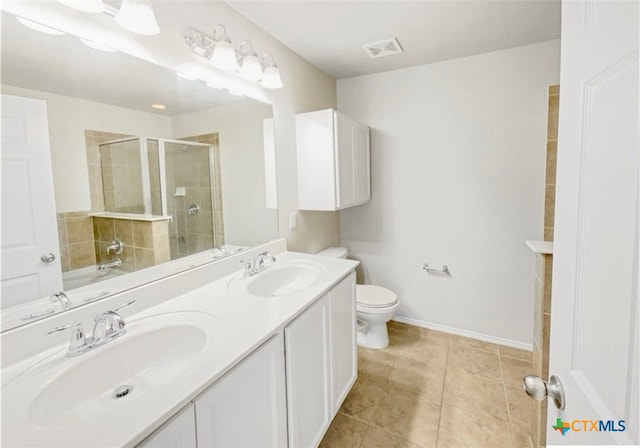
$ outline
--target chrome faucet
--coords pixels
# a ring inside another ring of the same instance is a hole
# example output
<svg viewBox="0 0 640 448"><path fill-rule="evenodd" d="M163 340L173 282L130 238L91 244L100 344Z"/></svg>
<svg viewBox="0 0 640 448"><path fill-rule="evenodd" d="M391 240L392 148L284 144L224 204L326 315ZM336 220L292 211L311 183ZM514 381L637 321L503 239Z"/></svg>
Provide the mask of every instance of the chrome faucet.
<svg viewBox="0 0 640 448"><path fill-rule="evenodd" d="M53 302L58 302L61 306L63 310L66 310L72 307L72 303L68 296L62 291L59 292L54 294L50 296L50 301Z"/></svg>
<svg viewBox="0 0 640 448"><path fill-rule="evenodd" d="M121 255L123 252L124 248L124 244L119 239L115 239L111 241L111 242L106 248L106 254L109 255L110 253L114 253L116 255Z"/></svg>
<svg viewBox="0 0 640 448"><path fill-rule="evenodd" d="M122 263L121 259L117 258L115 260L103 264L99 264L97 268L98 271L103 271L107 269L108 268L119 267L123 264Z"/></svg>
<svg viewBox="0 0 640 448"><path fill-rule="evenodd" d="M255 258L246 260L244 275L246 277L255 275L264 270L268 266L265 264L265 260L269 260L271 264L276 262L276 258L267 251L257 255Z"/></svg>
<svg viewBox="0 0 640 448"><path fill-rule="evenodd" d="M120 335L124 334L126 323L124 319L117 312L112 310L113 311L107 311L100 314L95 318L95 322L92 339L92 346L95 347L106 343Z"/></svg>
<svg viewBox="0 0 640 448"><path fill-rule="evenodd" d="M87 337L80 321L64 326L54 328L48 331L47 334L56 333L71 328L72 330L68 349L66 355L69 357L74 357L82 354L92 349L105 344L117 337L125 333L125 329L126 323L123 317L118 314L117 311L136 302L132 300L116 308L100 313L94 318L94 329L91 337Z"/></svg>

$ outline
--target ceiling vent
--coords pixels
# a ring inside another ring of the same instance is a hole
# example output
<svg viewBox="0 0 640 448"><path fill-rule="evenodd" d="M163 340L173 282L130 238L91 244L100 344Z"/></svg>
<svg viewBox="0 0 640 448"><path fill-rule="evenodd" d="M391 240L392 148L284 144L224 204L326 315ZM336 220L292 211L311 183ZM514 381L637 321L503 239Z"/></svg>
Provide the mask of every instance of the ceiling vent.
<svg viewBox="0 0 640 448"><path fill-rule="evenodd" d="M403 52L403 50L398 42L396 38L392 38L364 45L363 44L363 48L368 55L373 59L382 57L389 56Z"/></svg>

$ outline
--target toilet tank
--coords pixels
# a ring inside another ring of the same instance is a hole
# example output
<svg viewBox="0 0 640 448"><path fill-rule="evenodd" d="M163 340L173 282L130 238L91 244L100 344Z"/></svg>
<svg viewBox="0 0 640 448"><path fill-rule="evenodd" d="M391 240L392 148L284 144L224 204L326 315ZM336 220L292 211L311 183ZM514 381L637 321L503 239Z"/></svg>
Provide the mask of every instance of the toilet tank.
<svg viewBox="0 0 640 448"><path fill-rule="evenodd" d="M337 258L341 258L346 259L348 253L346 248L342 247L329 247L317 253L316 255Z"/></svg>

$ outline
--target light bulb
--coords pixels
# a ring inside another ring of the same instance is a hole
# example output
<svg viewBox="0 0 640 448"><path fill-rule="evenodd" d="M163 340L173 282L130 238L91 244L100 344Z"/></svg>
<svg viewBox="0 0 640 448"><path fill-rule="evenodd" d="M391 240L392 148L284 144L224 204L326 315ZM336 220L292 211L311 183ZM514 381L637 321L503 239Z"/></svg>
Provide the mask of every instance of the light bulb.
<svg viewBox="0 0 640 448"><path fill-rule="evenodd" d="M280 76L280 72L276 65L265 68L264 72L264 76L260 84L263 87L269 89L278 89L284 87Z"/></svg>
<svg viewBox="0 0 640 448"><path fill-rule="evenodd" d="M220 40L215 43L215 44L212 56L211 55L210 63L216 67L225 70L239 70L240 68L236 58L235 50L230 41Z"/></svg>
<svg viewBox="0 0 640 448"><path fill-rule="evenodd" d="M253 81L257 81L261 80L263 76L263 72L261 64L259 59L256 55L248 54L243 57L242 65L240 71L240 76L245 79Z"/></svg>

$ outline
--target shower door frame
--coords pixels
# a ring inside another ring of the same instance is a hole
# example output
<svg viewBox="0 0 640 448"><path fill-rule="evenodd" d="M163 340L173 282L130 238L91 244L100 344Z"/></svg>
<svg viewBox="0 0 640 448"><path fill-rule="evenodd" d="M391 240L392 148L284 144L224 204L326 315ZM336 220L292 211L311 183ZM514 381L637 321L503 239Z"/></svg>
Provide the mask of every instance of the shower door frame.
<svg viewBox="0 0 640 448"><path fill-rule="evenodd" d="M158 165L160 186L161 206L161 216L173 220L173 216L169 212L167 202L166 168L165 149L165 143L203 147L208 149L209 174L210 178L210 196L212 208L212 224L215 230L214 177L216 174L214 164L214 147L210 144L182 140L151 137L133 136L120 139L111 140L98 145L100 149L100 155L102 158L101 147L107 145L132 141L138 139L139 143L138 148L141 165L141 175L144 215L147 216L158 216L152 214L151 190L148 151L148 140L153 140L158 141ZM106 207L106 199L104 196L104 179L103 181L103 198ZM100 174L102 178L102 159L100 165Z"/></svg>

